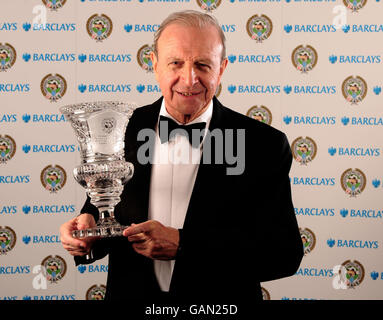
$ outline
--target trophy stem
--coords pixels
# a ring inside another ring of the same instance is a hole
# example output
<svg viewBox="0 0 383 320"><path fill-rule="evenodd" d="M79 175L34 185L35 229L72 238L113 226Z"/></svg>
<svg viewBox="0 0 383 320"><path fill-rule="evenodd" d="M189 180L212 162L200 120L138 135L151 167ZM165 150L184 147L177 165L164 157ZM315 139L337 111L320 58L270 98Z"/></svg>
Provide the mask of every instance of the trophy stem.
<svg viewBox="0 0 383 320"><path fill-rule="evenodd" d="M81 230L77 230L73 231L72 236L75 238L97 237L101 238L123 236L123 230L128 227L122 225L115 219L114 215L114 211L111 207L107 209L99 209L100 217L95 227Z"/></svg>

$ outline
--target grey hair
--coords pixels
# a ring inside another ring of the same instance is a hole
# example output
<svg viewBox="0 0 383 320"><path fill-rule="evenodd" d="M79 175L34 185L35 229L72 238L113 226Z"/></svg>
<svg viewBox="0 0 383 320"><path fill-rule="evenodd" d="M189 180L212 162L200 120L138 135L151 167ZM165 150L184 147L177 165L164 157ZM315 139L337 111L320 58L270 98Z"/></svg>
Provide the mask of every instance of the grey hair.
<svg viewBox="0 0 383 320"><path fill-rule="evenodd" d="M226 58L226 39L222 29L219 24L216 18L213 16L193 10L185 10L183 11L175 12L169 15L161 24L157 30L154 35L154 42L153 51L158 58L158 41L164 29L168 26L172 24L179 24L184 26L195 27L202 29L208 26L214 26L218 32L222 45L222 51L221 62Z"/></svg>

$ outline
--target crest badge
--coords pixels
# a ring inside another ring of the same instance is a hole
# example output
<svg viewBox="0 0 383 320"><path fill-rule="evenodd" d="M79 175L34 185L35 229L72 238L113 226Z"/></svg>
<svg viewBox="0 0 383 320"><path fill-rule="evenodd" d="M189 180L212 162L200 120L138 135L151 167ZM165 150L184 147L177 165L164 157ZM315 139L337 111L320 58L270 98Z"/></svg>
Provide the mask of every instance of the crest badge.
<svg viewBox="0 0 383 320"><path fill-rule="evenodd" d="M153 50L153 47L147 44L146 44L139 49L137 53L137 60L140 67L148 72L153 72L153 64L150 55Z"/></svg>
<svg viewBox="0 0 383 320"><path fill-rule="evenodd" d="M64 169L60 166L58 165L53 166L51 165L47 165L41 172L40 179L43 186L46 190L50 191L50 193L56 193L60 190L62 189L66 182L66 173Z"/></svg>
<svg viewBox="0 0 383 320"><path fill-rule="evenodd" d="M213 10L218 8L221 3L222 0L196 0L198 5L199 6L204 10L208 11L206 12L210 12Z"/></svg>
<svg viewBox="0 0 383 320"><path fill-rule="evenodd" d="M341 176L341 185L344 191L352 197L355 197L361 193L364 189L366 185L366 177L364 173L360 170L358 169L352 169L350 168L343 172Z"/></svg>
<svg viewBox="0 0 383 320"><path fill-rule="evenodd" d="M104 285L94 285L88 289L86 293L86 300L104 300L105 298L106 290L106 286Z"/></svg>
<svg viewBox="0 0 383 320"><path fill-rule="evenodd" d="M93 14L87 21L86 27L89 35L92 39L96 40L96 42L101 42L109 37L112 31L113 27L112 20L107 16L103 14L99 15L97 14Z"/></svg>
<svg viewBox="0 0 383 320"><path fill-rule="evenodd" d="M306 255L311 252L314 248L316 243L316 239L315 235L312 230L311 230L307 228L303 229L299 228L300 233L302 241L304 251L304 255Z"/></svg>
<svg viewBox="0 0 383 320"><path fill-rule="evenodd" d="M13 46L8 43L2 44L4 43L0 43L0 71L6 71L11 68L14 64L16 60L16 55L17 57L16 51Z"/></svg>
<svg viewBox="0 0 383 320"><path fill-rule="evenodd" d="M306 73L314 68L316 64L318 59L318 55L316 51L312 46L308 45L306 46L300 45L293 50L292 55L292 62L295 68L303 73Z"/></svg>
<svg viewBox="0 0 383 320"><path fill-rule="evenodd" d="M345 99L351 103L351 105L357 104L362 101L365 97L367 92L367 85L366 81L362 78L358 76L354 77L350 76L343 81L342 86L342 92Z"/></svg>
<svg viewBox="0 0 383 320"><path fill-rule="evenodd" d="M363 266L359 261L355 260L348 260L341 264L344 268L345 275L344 276L347 287L348 288L354 288L358 286L362 283L363 280L365 275L365 271Z"/></svg>
<svg viewBox="0 0 383 320"><path fill-rule="evenodd" d="M249 117L264 123L270 125L272 121L272 116L271 112L267 107L263 106L257 107L259 106L253 106L247 111L246 115Z"/></svg>
<svg viewBox="0 0 383 320"><path fill-rule="evenodd" d="M63 97L66 92L67 86L67 84L65 78L58 74L49 74L43 78L40 85L41 91L44 97L48 99L51 102L55 102Z"/></svg>
<svg viewBox="0 0 383 320"><path fill-rule="evenodd" d="M14 247L16 243L16 234L13 229L7 226L3 227L0 226L0 255L5 255L14 248Z"/></svg>
<svg viewBox="0 0 383 320"><path fill-rule="evenodd" d="M298 138L294 140L291 147L294 159L302 165L306 165L314 159L316 155L317 151L317 146L314 140L309 137L298 137Z"/></svg>
<svg viewBox="0 0 383 320"><path fill-rule="evenodd" d="M45 6L53 11L57 11L57 9L61 8L66 2L66 0L42 0Z"/></svg>
<svg viewBox="0 0 383 320"><path fill-rule="evenodd" d="M46 272L46 279L52 283L56 283L64 277L67 269L66 263L64 259L59 256L54 256L50 255L43 260L41 264L44 268Z"/></svg>
<svg viewBox="0 0 383 320"><path fill-rule="evenodd" d="M358 10L362 8L366 5L367 1L368 0L343 0L344 5L348 8L353 12L358 12Z"/></svg>
<svg viewBox="0 0 383 320"><path fill-rule="evenodd" d="M5 136L0 135L0 164L4 164L11 159L12 159L15 153L16 149L16 143L14 139L8 135L3 135Z"/></svg>
<svg viewBox="0 0 383 320"><path fill-rule="evenodd" d="M264 15L260 15L260 16L256 14L247 20L246 29L249 36L258 43L260 43L269 38L271 34L273 28L272 21L268 17Z"/></svg>

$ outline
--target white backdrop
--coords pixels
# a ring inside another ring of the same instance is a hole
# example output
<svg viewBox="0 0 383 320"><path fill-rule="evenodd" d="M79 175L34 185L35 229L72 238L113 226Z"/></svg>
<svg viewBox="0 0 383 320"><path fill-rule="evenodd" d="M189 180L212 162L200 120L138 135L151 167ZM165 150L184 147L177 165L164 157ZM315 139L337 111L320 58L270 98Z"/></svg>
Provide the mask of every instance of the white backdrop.
<svg viewBox="0 0 383 320"><path fill-rule="evenodd" d="M276 1L224 0L220 1L184 0L67 1L3 0L0 18L0 300L79 300L103 297L107 271L107 258L90 265L75 267L71 256L62 248L59 238L59 225L78 214L85 198L85 192L73 179L72 170L79 162L76 140L70 126L59 113L59 107L78 102L108 100L134 101L139 105L151 103L161 95L145 54L152 44L154 31L170 12L187 9L209 12L218 18L227 38L227 53L230 61L217 96L224 104L241 113L256 117L285 132L289 139L295 157L291 172L294 205L306 252L297 274L285 279L262 283L265 299L279 300L314 299L382 299L383 275L382 248L383 182L382 163L382 60L383 6L380 1L360 1L357 9L345 1L308 1L286 0ZM56 272L43 273L41 265ZM52 171L60 178L52 183ZM271 228L269 236L278 237Z"/></svg>

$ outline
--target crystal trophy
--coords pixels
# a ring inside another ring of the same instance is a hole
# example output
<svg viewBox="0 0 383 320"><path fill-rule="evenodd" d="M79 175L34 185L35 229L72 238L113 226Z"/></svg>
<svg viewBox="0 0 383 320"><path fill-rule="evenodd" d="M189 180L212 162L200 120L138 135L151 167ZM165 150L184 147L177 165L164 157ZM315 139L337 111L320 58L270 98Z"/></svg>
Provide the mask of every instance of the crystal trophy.
<svg viewBox="0 0 383 320"><path fill-rule="evenodd" d="M61 112L71 124L74 130L80 146L81 164L74 169L74 179L85 188L91 203L99 210L99 218L95 227L82 230L73 230L73 238L83 238L96 236L101 238L108 237L121 236L126 226L121 225L114 217L114 208L121 201L120 196L123 190L124 184L128 182L133 175L134 169L133 164L124 160L124 141L126 128L136 106L135 104L113 101L97 102L81 103L60 107Z"/></svg>

